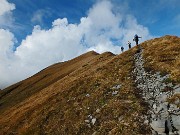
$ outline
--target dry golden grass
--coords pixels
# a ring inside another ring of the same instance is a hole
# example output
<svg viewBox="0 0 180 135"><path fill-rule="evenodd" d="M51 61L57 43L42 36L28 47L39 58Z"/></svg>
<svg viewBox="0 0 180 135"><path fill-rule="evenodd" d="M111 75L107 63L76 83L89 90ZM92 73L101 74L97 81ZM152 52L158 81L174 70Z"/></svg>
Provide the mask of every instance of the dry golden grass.
<svg viewBox="0 0 180 135"><path fill-rule="evenodd" d="M73 135L78 134L86 135L96 133L96 135L115 135L120 134L125 135L150 134L150 130L148 126L143 123L143 115L145 115L148 107L144 102L139 91L135 88L133 78L131 73L134 67L134 61L133 57L136 52L137 48L135 47L117 56L109 52L99 55L94 52L90 52L70 61L53 65L49 67L30 78L16 84L8 88L1 93L0 94L0 134L28 134L26 135L52 134ZM159 39L156 39L145 42L142 45L144 49L144 58L146 58L146 69L154 71L161 71L164 73L170 73L173 81L177 83L179 79L179 38L167 36ZM87 124L88 115L93 115L91 116L96 119L95 125ZM114 95L111 93L115 91L113 87L120 84L121 88L117 89L118 93ZM164 57L167 53L169 57ZM154 50L150 48L155 47ZM172 103L174 100L170 99Z"/></svg>
<svg viewBox="0 0 180 135"><path fill-rule="evenodd" d="M157 38L149 41L144 42L142 45L144 49L144 55L143 53L144 58L146 58L145 66L147 70L156 71L160 71L162 74L163 75L169 74L170 76L170 77L167 81L175 84L179 84L180 82L180 38L175 36L168 36L168 35L161 38ZM179 94L175 94L171 99L170 97L169 102L173 104L179 97ZM176 105L180 108L180 104Z"/></svg>
<svg viewBox="0 0 180 135"><path fill-rule="evenodd" d="M75 70L79 68L84 64L85 64L92 59L98 55L98 54L92 51L85 54L67 62L62 63L58 63L51 66L50 67L43 70L37 74L27 79L9 87L0 93L0 112L3 112L4 109L6 109L6 107L14 106L16 104L21 102L29 97L34 94L35 94L40 91L57 81L63 78L68 75Z"/></svg>
<svg viewBox="0 0 180 135"><path fill-rule="evenodd" d="M166 74L170 74L173 81L180 82L180 38L179 38L175 36L166 36L158 39L154 39L149 41L144 42L142 45L144 49L144 56L146 59L146 67L156 71L160 71Z"/></svg>

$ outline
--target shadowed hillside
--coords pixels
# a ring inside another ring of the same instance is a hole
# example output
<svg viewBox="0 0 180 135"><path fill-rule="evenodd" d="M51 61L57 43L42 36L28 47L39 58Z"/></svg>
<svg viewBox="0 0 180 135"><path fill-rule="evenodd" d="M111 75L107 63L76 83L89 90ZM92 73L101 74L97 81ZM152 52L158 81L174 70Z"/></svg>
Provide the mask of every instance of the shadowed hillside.
<svg viewBox="0 0 180 135"><path fill-rule="evenodd" d="M170 109L166 110L170 116L173 115L167 111L174 109L177 116L176 121L179 120L180 115L178 113L180 105L180 92L179 88L180 80L180 38L173 36L167 36L147 41L141 44L142 48L142 52L137 52L137 46L119 55L115 55L109 52L98 54L94 52L89 52L69 61L55 64L45 69L33 76L25 80L11 86L0 92L0 134L52 134L73 135L77 134L88 135L111 135L116 134L125 135L152 134L164 132L164 127L153 128L155 124L159 124L159 118L155 117L155 111L164 107L168 102L170 105ZM173 123L177 130L180 130L180 125ZM161 97L155 95L163 95L165 99L161 101ZM154 80L158 83L159 88L157 89ZM158 120L156 120L148 117L154 117ZM165 117L159 113L158 116ZM148 85L148 89L144 88ZM166 98L164 95L169 95ZM175 117L172 117L173 122ZM165 118L160 119L165 120ZM172 130L173 128L168 129Z"/></svg>

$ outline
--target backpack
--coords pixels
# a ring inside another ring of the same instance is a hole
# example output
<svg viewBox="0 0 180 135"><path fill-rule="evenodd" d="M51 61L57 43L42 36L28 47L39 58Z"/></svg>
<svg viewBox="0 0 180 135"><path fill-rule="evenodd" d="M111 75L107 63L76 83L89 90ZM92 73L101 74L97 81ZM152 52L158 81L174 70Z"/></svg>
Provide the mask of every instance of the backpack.
<svg viewBox="0 0 180 135"><path fill-rule="evenodd" d="M134 39L138 38L138 37L137 33L134 37Z"/></svg>

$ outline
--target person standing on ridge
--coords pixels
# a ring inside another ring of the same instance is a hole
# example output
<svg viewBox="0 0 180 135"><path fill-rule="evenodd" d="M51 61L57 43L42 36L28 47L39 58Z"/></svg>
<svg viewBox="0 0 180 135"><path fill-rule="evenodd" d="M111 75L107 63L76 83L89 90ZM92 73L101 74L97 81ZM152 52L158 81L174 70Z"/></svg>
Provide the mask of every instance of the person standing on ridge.
<svg viewBox="0 0 180 135"><path fill-rule="evenodd" d="M122 53L124 51L124 47L122 45L121 49Z"/></svg>
<svg viewBox="0 0 180 135"><path fill-rule="evenodd" d="M129 48L130 50L131 48L131 44L129 40L128 43L129 44L127 44Z"/></svg>
<svg viewBox="0 0 180 135"><path fill-rule="evenodd" d="M133 40L134 42L135 40L137 47L138 45L139 38L143 38L141 37L139 37L136 33Z"/></svg>

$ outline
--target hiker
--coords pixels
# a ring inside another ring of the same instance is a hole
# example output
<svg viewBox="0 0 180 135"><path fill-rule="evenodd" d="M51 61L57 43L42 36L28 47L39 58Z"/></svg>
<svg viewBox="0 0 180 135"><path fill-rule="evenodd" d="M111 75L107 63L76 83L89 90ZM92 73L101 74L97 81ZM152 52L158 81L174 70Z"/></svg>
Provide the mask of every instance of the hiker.
<svg viewBox="0 0 180 135"><path fill-rule="evenodd" d="M124 47L122 45L121 49L122 53L124 51Z"/></svg>
<svg viewBox="0 0 180 135"><path fill-rule="evenodd" d="M137 47L138 45L139 38L143 38L141 37L139 37L136 33L133 40L134 42L135 40Z"/></svg>
<svg viewBox="0 0 180 135"><path fill-rule="evenodd" d="M132 42L128 41L128 44L127 44L129 48L130 50L131 48L131 43Z"/></svg>

